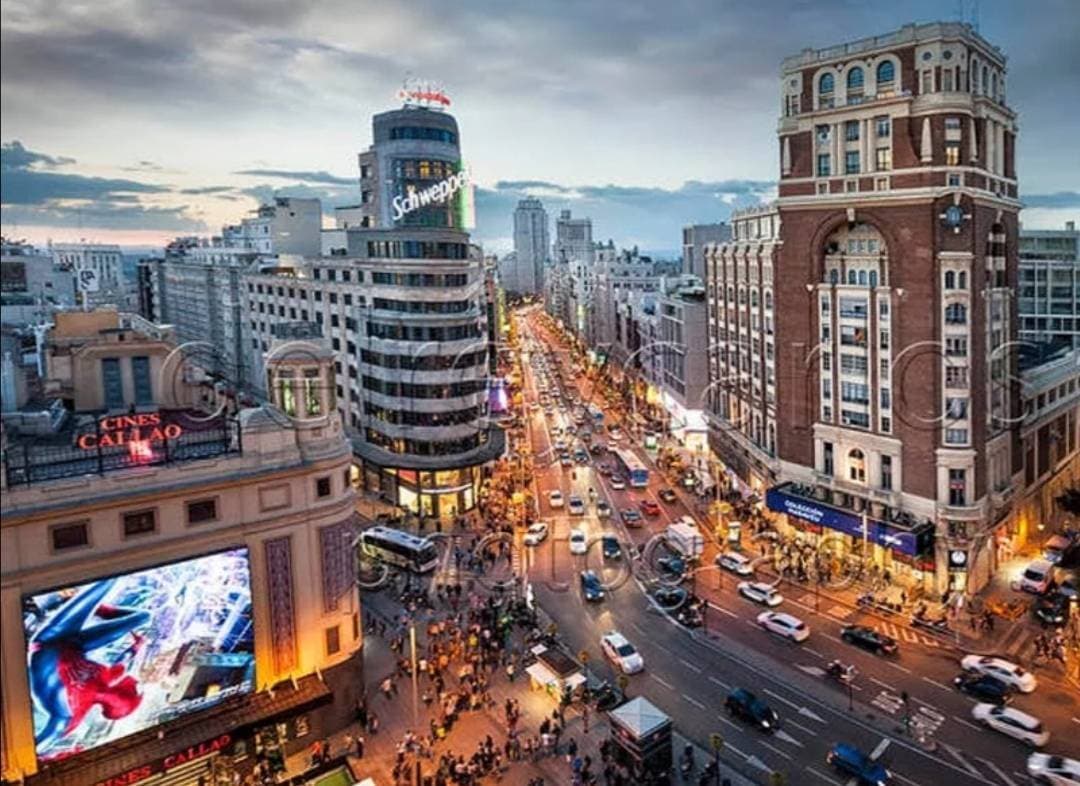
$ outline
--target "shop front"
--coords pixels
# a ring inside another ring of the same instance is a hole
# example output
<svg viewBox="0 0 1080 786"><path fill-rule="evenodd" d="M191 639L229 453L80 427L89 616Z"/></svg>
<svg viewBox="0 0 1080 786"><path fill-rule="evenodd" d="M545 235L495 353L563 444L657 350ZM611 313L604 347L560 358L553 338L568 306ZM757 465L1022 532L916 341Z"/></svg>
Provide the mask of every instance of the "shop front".
<svg viewBox="0 0 1080 786"><path fill-rule="evenodd" d="M869 563L878 567L882 576L888 576L892 584L929 589L934 585L935 558L934 549L934 526L930 521L917 522L909 526L877 519L867 514L841 508L823 502L796 484L788 483L768 489L765 502L769 510L786 516L788 528L798 535L798 539L815 548L827 548L834 556L865 555Z"/></svg>

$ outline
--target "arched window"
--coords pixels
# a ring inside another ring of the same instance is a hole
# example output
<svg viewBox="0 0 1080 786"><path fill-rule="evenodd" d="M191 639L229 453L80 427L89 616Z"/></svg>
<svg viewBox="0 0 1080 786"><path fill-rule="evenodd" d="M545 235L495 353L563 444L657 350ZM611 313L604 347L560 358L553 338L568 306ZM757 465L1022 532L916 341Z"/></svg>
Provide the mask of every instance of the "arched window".
<svg viewBox="0 0 1080 786"><path fill-rule="evenodd" d="M960 271L957 276L957 283L959 289L967 289L967 275L965 271Z"/></svg>
<svg viewBox="0 0 1080 786"><path fill-rule="evenodd" d="M864 83L864 74L862 68L856 67L850 70L847 75L847 88L850 90L862 90Z"/></svg>
<svg viewBox="0 0 1080 786"><path fill-rule="evenodd" d="M998 100L998 78L996 72L992 74L991 81L991 96L994 100Z"/></svg>
<svg viewBox="0 0 1080 786"><path fill-rule="evenodd" d="M952 271L946 271L944 277L944 285L946 290L951 290L955 288L955 273Z"/></svg>
<svg viewBox="0 0 1080 786"><path fill-rule="evenodd" d="M764 299L765 301L765 309L771 309L773 305L773 299L771 291L766 291Z"/></svg>
<svg viewBox="0 0 1080 786"><path fill-rule="evenodd" d="M824 73L819 80L819 94L825 95L826 94L831 94L834 90L834 76L830 73Z"/></svg>
<svg viewBox="0 0 1080 786"><path fill-rule="evenodd" d="M849 478L854 481L859 482L865 482L866 476L866 466L865 457L862 451L856 448L851 450L848 455L848 460Z"/></svg>
<svg viewBox="0 0 1080 786"><path fill-rule="evenodd" d="M750 295L750 303L752 307L757 307L759 304L759 298L757 290L751 290Z"/></svg>
<svg viewBox="0 0 1080 786"><path fill-rule="evenodd" d="M869 273L869 287L876 288L878 284L878 274L876 270L871 270Z"/></svg>
<svg viewBox="0 0 1080 786"><path fill-rule="evenodd" d="M867 286L867 271L863 270L858 270L858 284L861 286Z"/></svg>
<svg viewBox="0 0 1080 786"><path fill-rule="evenodd" d="M945 312L945 319L947 324L958 325L966 324L967 320L966 314L967 310L965 305L960 303L952 303L947 306Z"/></svg>
<svg viewBox="0 0 1080 786"><path fill-rule="evenodd" d="M839 284L839 271L834 268L829 271L829 275L830 283L834 285Z"/></svg>
<svg viewBox="0 0 1080 786"><path fill-rule="evenodd" d="M989 86L988 68L984 65L982 68L982 77L981 81L982 85L982 93L985 95Z"/></svg>
<svg viewBox="0 0 1080 786"><path fill-rule="evenodd" d="M887 60L880 63L877 68L876 75L878 86L894 82L895 77L895 67L892 61Z"/></svg>
<svg viewBox="0 0 1080 786"><path fill-rule="evenodd" d="M857 274L855 270L848 270L848 285L856 285L857 281Z"/></svg>

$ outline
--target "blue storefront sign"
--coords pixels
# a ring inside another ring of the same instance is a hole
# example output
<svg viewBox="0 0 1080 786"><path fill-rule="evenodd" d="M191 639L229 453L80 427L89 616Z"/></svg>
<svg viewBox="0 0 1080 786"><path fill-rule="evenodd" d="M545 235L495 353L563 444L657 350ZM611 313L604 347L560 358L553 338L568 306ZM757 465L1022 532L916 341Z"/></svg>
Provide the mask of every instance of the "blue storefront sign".
<svg viewBox="0 0 1080 786"><path fill-rule="evenodd" d="M818 525L844 533L860 539L864 537L863 516L788 493L781 486L767 490L766 503L770 510L790 515ZM933 537L933 527L927 526L913 531L898 528L885 522L866 517L866 536L868 541L889 549L911 556L923 554L930 548Z"/></svg>

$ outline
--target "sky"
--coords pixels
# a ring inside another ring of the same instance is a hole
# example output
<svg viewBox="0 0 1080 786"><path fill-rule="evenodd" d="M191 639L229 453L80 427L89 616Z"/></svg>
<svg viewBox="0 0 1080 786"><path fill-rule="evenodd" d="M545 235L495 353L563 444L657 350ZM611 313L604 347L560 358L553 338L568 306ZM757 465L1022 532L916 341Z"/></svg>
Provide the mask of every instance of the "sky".
<svg viewBox="0 0 1080 786"><path fill-rule="evenodd" d="M241 218L272 194L321 196L325 209L356 201L357 154L371 143L371 115L399 106L394 95L407 75L439 80L453 101L463 152L477 186L477 240L500 254L510 248L512 208L523 195L539 195L552 217L563 207L593 218L595 238L650 250L677 250L682 225L726 219L731 209L775 196L780 62L791 53L892 31L905 23L972 18L974 0L663 0L547 0L369 2L363 0L6 0L0 7L0 217L4 234L37 242L84 239L147 246L184 234L213 233ZM1080 218L1080 14L1077 0L981 0L977 11L980 33L1007 53L1009 101L1019 114L1018 166L1026 227L1052 228Z"/></svg>

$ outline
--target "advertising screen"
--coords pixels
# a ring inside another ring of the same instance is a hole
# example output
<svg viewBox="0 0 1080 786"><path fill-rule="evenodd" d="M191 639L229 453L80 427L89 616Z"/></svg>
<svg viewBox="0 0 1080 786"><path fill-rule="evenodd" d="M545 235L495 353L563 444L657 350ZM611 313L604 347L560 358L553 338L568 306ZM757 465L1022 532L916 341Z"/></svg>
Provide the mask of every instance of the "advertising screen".
<svg viewBox="0 0 1080 786"><path fill-rule="evenodd" d="M27 643L28 680L32 699L36 751L39 761L51 761L80 753L167 721L187 712L203 709L227 697L253 690L254 656L249 558L244 547L24 597L23 617Z"/></svg>

